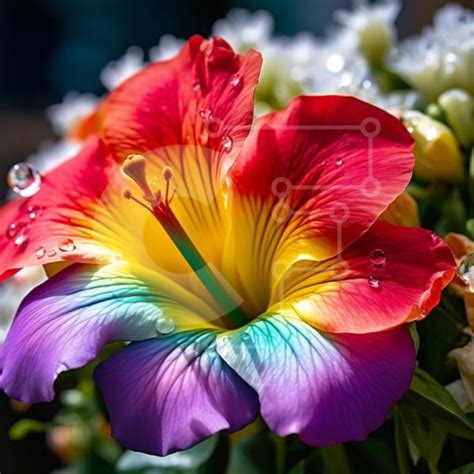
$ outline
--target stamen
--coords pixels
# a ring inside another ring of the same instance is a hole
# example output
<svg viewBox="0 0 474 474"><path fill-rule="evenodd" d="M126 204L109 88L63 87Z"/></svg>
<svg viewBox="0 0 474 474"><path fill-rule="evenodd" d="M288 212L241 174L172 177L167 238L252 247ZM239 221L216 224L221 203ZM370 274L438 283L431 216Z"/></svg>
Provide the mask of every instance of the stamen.
<svg viewBox="0 0 474 474"><path fill-rule="evenodd" d="M123 172L138 185L144 194L144 198L149 201L152 202L154 198L154 194L150 187L148 183L146 171L146 158L142 155L130 155L125 161L122 166Z"/></svg>
<svg viewBox="0 0 474 474"><path fill-rule="evenodd" d="M169 192L170 186L170 182L173 176L173 171L169 166L165 166L162 171L163 175L164 178L166 182L165 197L165 201L169 204L170 204L175 191L173 191L173 195L170 200Z"/></svg>
<svg viewBox="0 0 474 474"><path fill-rule="evenodd" d="M135 202L148 211L152 213L153 213L153 210L145 204L138 199L134 197L132 193L129 189L126 189L122 191L122 195L125 199L134 201Z"/></svg>
<svg viewBox="0 0 474 474"><path fill-rule="evenodd" d="M175 245L178 250L219 305L232 327L238 327L247 322L247 318L244 312L234 300L233 296L214 273L189 237L170 207L176 192L175 188L170 196L170 182L173 176L173 170L167 166L163 168L162 173L166 183L164 197L159 189L155 194L149 187L146 175L146 167L145 158L140 155L131 155L123 165L123 172L137 183L144 193L144 198L151 204L151 208L134 197L130 189L126 189L121 193L125 199L132 200L147 210L156 218Z"/></svg>

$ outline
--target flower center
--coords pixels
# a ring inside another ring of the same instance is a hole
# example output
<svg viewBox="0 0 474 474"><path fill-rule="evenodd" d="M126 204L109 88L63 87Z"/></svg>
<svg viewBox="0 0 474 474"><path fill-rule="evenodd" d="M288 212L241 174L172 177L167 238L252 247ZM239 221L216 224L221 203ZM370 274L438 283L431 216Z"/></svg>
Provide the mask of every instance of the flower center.
<svg viewBox="0 0 474 474"><path fill-rule="evenodd" d="M166 165L163 169L163 175L166 184L164 192L152 190L148 182L145 157L141 155L130 155L125 161L122 167L124 173L137 184L143 193L144 202L138 199L127 188L123 192L123 197L132 200L150 212L159 222L180 253L221 309L225 319L232 327L240 327L249 321L246 314L238 304L231 292L211 269L190 238L171 209L171 205L176 193L176 189L171 190L171 183L173 176L173 170Z"/></svg>

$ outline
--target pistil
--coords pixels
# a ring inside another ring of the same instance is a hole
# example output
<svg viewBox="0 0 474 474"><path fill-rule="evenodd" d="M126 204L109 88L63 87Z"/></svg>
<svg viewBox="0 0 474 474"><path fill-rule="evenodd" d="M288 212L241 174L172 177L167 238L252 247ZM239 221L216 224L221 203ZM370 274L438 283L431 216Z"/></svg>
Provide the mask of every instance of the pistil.
<svg viewBox="0 0 474 474"><path fill-rule="evenodd" d="M130 190L124 190L123 195L126 199L132 200L149 211L159 222L178 250L183 257L221 309L227 322L233 327L238 327L248 322L248 318L231 293L213 271L207 263L184 229L171 208L171 204L176 193L176 188L171 193L171 183L173 176L173 170L166 165L163 169L163 175L166 184L164 194L152 190L148 182L146 170L146 159L141 155L131 155L124 163L122 167L125 174L139 186L143 193L143 197L147 203L143 202L135 197Z"/></svg>

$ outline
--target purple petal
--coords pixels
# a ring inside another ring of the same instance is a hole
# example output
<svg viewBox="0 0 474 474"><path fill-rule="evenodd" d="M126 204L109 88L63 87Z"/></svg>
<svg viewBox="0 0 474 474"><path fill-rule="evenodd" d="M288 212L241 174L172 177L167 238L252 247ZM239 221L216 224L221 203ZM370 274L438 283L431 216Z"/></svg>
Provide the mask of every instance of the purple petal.
<svg viewBox="0 0 474 474"><path fill-rule="evenodd" d="M288 318L278 315L268 315L253 322L245 329L218 338L217 345L219 354L244 380L258 392L263 417L271 429L283 437L294 432L306 443L317 446L326 446L354 440L361 440L383 423L390 410L409 387L415 368L415 351L408 330L404 327L384 332L359 335L342 334L332 335L319 332L300 319Z"/></svg>
<svg viewBox="0 0 474 474"><path fill-rule="evenodd" d="M97 367L95 376L110 413L113 435L120 443L129 449L162 456L172 452L186 449L222 430L232 432L242 428L254 420L258 413L257 395L218 355L215 349L215 333L207 331L193 331L131 344L119 353Z"/></svg>
<svg viewBox="0 0 474 474"><path fill-rule="evenodd" d="M31 403L51 400L54 396L53 384L58 374L63 371L83 366L95 358L105 344L111 341L145 340L157 335L156 322L164 313L193 315L193 311L182 307L171 299L170 292L166 293L148 285L125 269L123 265L119 264L99 268L94 266L75 265L61 272L29 294L21 306L12 327L0 352L0 387L12 398ZM158 275L153 282L157 285Z"/></svg>

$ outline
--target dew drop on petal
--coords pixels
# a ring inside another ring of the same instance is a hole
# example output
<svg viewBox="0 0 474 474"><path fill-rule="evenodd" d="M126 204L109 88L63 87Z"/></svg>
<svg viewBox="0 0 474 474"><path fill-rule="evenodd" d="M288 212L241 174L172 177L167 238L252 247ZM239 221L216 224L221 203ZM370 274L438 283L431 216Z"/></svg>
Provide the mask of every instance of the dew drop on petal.
<svg viewBox="0 0 474 474"><path fill-rule="evenodd" d="M223 137L222 141L222 145L225 152L229 153L232 149L233 145L233 141L231 137L227 135Z"/></svg>
<svg viewBox="0 0 474 474"><path fill-rule="evenodd" d="M19 230L19 225L15 223L12 223L8 228L6 232L6 234L7 238L12 239L18 234Z"/></svg>
<svg viewBox="0 0 474 474"><path fill-rule="evenodd" d="M58 247L61 252L71 252L75 250L76 248L76 246L72 239L64 239L60 241L59 247Z"/></svg>
<svg viewBox="0 0 474 474"><path fill-rule="evenodd" d="M195 81L192 86L193 91L197 93L198 92L200 91L200 85L199 81Z"/></svg>
<svg viewBox="0 0 474 474"><path fill-rule="evenodd" d="M343 165L344 161L341 159L337 159L335 162L336 166L339 167Z"/></svg>
<svg viewBox="0 0 474 474"><path fill-rule="evenodd" d="M28 163L17 163L9 170L7 178L8 186L16 193L24 197L30 197L36 194L40 190L42 178L38 170Z"/></svg>
<svg viewBox="0 0 474 474"><path fill-rule="evenodd" d="M157 331L161 334L168 334L174 331L175 329L175 323L173 319L169 317L165 316L161 316L163 317L158 318L156 322L156 327Z"/></svg>
<svg viewBox="0 0 474 474"><path fill-rule="evenodd" d="M207 108L204 107L200 109L199 114L200 115L202 119L207 121L211 119L212 115L211 109Z"/></svg>
<svg viewBox="0 0 474 474"><path fill-rule="evenodd" d="M469 286L469 291L474 293L474 252L465 257L461 263L458 268L458 274L461 279Z"/></svg>
<svg viewBox="0 0 474 474"><path fill-rule="evenodd" d="M25 234L27 233L22 233L21 235L17 236L14 242L15 244L15 246L19 247L23 246L27 243L28 239L28 236Z"/></svg>
<svg viewBox="0 0 474 474"><path fill-rule="evenodd" d="M47 255L48 257L52 257L56 256L57 252L56 249L52 248L53 249L48 250Z"/></svg>
<svg viewBox="0 0 474 474"><path fill-rule="evenodd" d="M46 251L44 247L41 246L37 248L35 252L35 255L38 260L43 258L46 254Z"/></svg>
<svg viewBox="0 0 474 474"><path fill-rule="evenodd" d="M235 74L231 76L230 81L230 85L235 88L236 87L238 87L241 81L241 77L239 74Z"/></svg>
<svg viewBox="0 0 474 474"><path fill-rule="evenodd" d="M41 209L37 206L34 205L30 206L29 206L27 210L28 216L30 220L34 220L38 217L40 210Z"/></svg>
<svg viewBox="0 0 474 474"><path fill-rule="evenodd" d="M438 242L439 238L437 234L434 232L430 232L430 236L433 243L434 243Z"/></svg>
<svg viewBox="0 0 474 474"><path fill-rule="evenodd" d="M243 336L243 340L245 341L249 341L251 338L250 334L249 334L246 332L244 332Z"/></svg>
<svg viewBox="0 0 474 474"><path fill-rule="evenodd" d="M385 265L386 261L386 256L384 250L379 248L377 248L371 251L369 259L370 263L377 267L381 267Z"/></svg>
<svg viewBox="0 0 474 474"><path fill-rule="evenodd" d="M373 288L379 288L380 284L379 278L374 275L372 275L368 277L368 282L370 287Z"/></svg>

